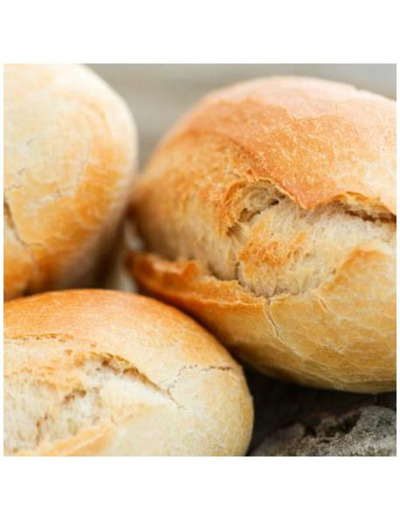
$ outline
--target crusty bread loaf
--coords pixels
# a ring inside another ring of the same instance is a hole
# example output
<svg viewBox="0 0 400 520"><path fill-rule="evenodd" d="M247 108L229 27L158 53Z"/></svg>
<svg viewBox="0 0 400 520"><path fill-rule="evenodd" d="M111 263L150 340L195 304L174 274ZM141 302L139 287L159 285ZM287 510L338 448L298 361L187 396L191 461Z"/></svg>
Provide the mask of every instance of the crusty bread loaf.
<svg viewBox="0 0 400 520"><path fill-rule="evenodd" d="M239 357L265 373L309 385L353 391L374 392L392 390L395 384L395 102L345 85L316 79L283 77L256 80L219 91L208 96L169 133L154 154L134 194L133 209L147 252L132 255L133 274L143 289L186 310L205 324Z"/></svg>
<svg viewBox="0 0 400 520"><path fill-rule="evenodd" d="M111 247L119 221L126 205L136 161L136 132L130 112L124 103L103 81L87 68L75 65L9 65L5 67L4 115L5 187L4 202L5 234L4 286L6 299L49 289L92 283L97 275L96 270Z"/></svg>
<svg viewBox="0 0 400 520"><path fill-rule="evenodd" d="M4 447L6 455L241 455L245 453L251 436L253 413L252 403L241 368L215 339L191 319L169 306L146 297L114 291L96 290L71 290L43 294L14 300L5 304L4 389Z"/></svg>

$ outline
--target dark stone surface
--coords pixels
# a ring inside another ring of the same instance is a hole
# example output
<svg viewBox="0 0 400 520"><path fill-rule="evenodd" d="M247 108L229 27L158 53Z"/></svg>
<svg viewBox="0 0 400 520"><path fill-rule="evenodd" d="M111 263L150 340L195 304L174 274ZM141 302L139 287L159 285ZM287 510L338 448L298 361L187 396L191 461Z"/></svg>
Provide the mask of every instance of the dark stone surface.
<svg viewBox="0 0 400 520"><path fill-rule="evenodd" d="M396 393L373 395L311 389L269 379L249 370L247 376L255 407L255 425L249 455L260 456L284 455L288 456L349 455L380 455L387 456L396 454Z"/></svg>

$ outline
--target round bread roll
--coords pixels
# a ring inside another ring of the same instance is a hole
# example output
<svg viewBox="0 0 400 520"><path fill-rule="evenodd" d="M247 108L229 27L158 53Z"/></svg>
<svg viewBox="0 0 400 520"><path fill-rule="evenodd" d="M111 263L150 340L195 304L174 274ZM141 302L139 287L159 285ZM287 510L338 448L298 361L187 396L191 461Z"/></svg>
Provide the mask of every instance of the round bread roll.
<svg viewBox="0 0 400 520"><path fill-rule="evenodd" d="M96 75L86 67L75 65L32 65L6 65L4 79L4 153L4 208L5 230L4 287L5 300L41 291L94 283L112 245L123 212L126 206L136 162L136 131L132 117L124 102Z"/></svg>
<svg viewBox="0 0 400 520"><path fill-rule="evenodd" d="M142 289L184 309L199 319L237 356L264 373L312 386L362 392L388 391L395 389L395 102L343 84L307 78L283 77L255 80L215 92L207 97L165 138L152 158L134 195L133 212L145 245L145 253L132 255L132 271Z"/></svg>
<svg viewBox="0 0 400 520"><path fill-rule="evenodd" d="M5 304L4 385L4 449L6 455L242 455L246 452L252 431L253 413L252 401L241 369L224 348L208 333L192 320L175 309L146 297L114 291L96 290L71 290L43 294L14 300Z"/></svg>

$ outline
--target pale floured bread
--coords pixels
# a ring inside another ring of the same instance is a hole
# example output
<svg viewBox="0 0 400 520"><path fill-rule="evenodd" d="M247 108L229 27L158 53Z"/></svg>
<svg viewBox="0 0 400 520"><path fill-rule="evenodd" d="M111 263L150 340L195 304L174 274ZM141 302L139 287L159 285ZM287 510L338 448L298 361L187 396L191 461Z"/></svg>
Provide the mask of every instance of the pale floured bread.
<svg viewBox="0 0 400 520"><path fill-rule="evenodd" d="M388 391L395 388L395 102L342 84L314 79L283 77L250 81L209 95L170 132L156 151L140 180L133 202L133 213L145 244L145 253L132 255L133 274L143 289L186 310L205 324L236 355L267 374L314 386L364 392Z"/></svg>
<svg viewBox="0 0 400 520"><path fill-rule="evenodd" d="M253 418L252 401L241 369L228 353L214 338L191 319L171 307L146 297L121 292L100 290L71 290L43 294L14 300L5 304L4 389L4 449L6 455L242 455L246 452L251 434Z"/></svg>
<svg viewBox="0 0 400 520"><path fill-rule="evenodd" d="M5 243L4 276L5 299L9 299L23 295L46 290L93 283L114 240L116 231L125 208L136 165L137 152L136 131L132 117L125 103L97 76L86 67L75 65L7 65L4 76L4 192Z"/></svg>

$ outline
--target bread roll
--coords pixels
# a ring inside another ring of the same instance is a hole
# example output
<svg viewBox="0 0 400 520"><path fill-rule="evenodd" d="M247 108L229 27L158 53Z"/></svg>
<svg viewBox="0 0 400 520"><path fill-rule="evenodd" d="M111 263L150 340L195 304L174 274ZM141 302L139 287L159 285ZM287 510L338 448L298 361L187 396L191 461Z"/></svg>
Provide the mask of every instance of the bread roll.
<svg viewBox="0 0 400 520"><path fill-rule="evenodd" d="M145 253L132 255L132 272L143 289L184 309L199 319L236 355L264 373L312 386L362 392L388 391L395 389L395 102L344 84L306 78L282 77L256 80L218 91L208 96L169 133L154 154L134 195L133 209L146 249Z"/></svg>
<svg viewBox="0 0 400 520"><path fill-rule="evenodd" d="M9 65L5 67L4 119L5 123L4 144L5 157L4 206L5 232L4 287L6 299L45 290L93 283L113 242L117 228L126 205L136 161L136 131L132 117L123 101L98 77L86 67L71 65Z"/></svg>
<svg viewBox="0 0 400 520"><path fill-rule="evenodd" d="M5 304L4 389L4 449L6 455L244 455L251 436L253 416L252 401L241 369L224 348L208 333L192 320L175 309L146 297L114 291L96 290L70 290L43 294L14 300Z"/></svg>

